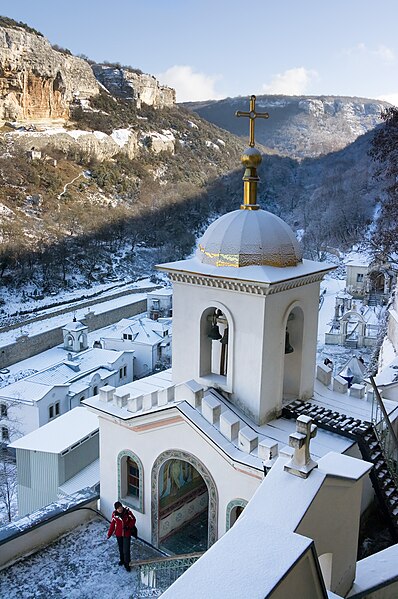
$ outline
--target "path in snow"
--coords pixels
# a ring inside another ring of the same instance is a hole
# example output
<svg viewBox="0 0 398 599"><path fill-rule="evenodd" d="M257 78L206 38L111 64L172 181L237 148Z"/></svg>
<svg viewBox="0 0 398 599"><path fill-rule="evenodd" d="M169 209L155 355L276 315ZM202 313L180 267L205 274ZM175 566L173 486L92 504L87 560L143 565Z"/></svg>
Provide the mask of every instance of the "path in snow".
<svg viewBox="0 0 398 599"><path fill-rule="evenodd" d="M83 176L86 178L88 178L85 172L81 172L72 180L64 185L63 191L57 196L57 199L60 200L62 196L66 193L67 187L72 184L78 179L82 176Z"/></svg>

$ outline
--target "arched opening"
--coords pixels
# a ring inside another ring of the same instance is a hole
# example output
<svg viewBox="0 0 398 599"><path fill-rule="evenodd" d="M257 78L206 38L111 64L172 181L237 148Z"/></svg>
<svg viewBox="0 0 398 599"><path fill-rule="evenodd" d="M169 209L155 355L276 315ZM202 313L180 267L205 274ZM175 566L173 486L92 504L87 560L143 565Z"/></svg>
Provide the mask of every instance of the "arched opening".
<svg viewBox="0 0 398 599"><path fill-rule="evenodd" d="M200 329L201 340L200 347L200 376L204 378L210 379L212 383L226 385L230 369L231 358L230 353L230 323L225 313L218 307L213 306L206 309L203 313L201 318Z"/></svg>
<svg viewBox="0 0 398 599"><path fill-rule="evenodd" d="M330 590L331 586L332 567L333 555L332 553L326 553L318 557L318 559L322 573L325 585L327 590Z"/></svg>
<svg viewBox="0 0 398 599"><path fill-rule="evenodd" d="M78 340L79 346L79 350L82 350L86 349L87 345L87 339L85 334L83 333L82 332L79 336Z"/></svg>
<svg viewBox="0 0 398 599"><path fill-rule="evenodd" d="M73 336L69 335L67 335L66 340L66 344L68 348L73 348L73 345L74 341Z"/></svg>
<svg viewBox="0 0 398 599"><path fill-rule="evenodd" d="M287 319L285 331L285 336L283 341L284 345L284 358L283 381L283 400L288 401L300 398L301 373L302 369L303 347L304 315L302 310L299 306L295 306L290 312Z"/></svg>
<svg viewBox="0 0 398 599"><path fill-rule="evenodd" d="M227 506L226 515L226 531L228 531L235 523L242 513L247 504L247 501L243 499L236 499L229 502Z"/></svg>
<svg viewBox="0 0 398 599"><path fill-rule="evenodd" d="M371 287L370 291L372 292L379 293L384 293L385 279L384 273L379 270L374 270L369 273L369 278Z"/></svg>
<svg viewBox="0 0 398 599"><path fill-rule="evenodd" d="M192 455L185 452L175 451L168 451L161 455L155 462L152 473L152 544L172 554L180 554L206 550L216 540L217 502L217 493L213 479L205 467Z"/></svg>

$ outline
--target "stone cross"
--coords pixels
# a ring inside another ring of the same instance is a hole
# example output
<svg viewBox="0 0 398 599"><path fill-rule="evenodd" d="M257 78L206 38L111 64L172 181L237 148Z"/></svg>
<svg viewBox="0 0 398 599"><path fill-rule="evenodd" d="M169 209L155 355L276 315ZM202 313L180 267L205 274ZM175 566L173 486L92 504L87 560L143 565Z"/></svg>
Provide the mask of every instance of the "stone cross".
<svg viewBox="0 0 398 599"><path fill-rule="evenodd" d="M311 458L310 451L310 440L316 436L317 430L317 426L313 422L311 418L302 414L296 421L296 431L289 436L289 445L294 448L294 453L290 461L284 466L284 470L292 474L303 478L307 478L312 470L318 466L316 462Z"/></svg>
<svg viewBox="0 0 398 599"><path fill-rule="evenodd" d="M250 120L250 128L249 133L250 137L249 146L254 148L255 144L254 134L255 130L255 124L254 122L256 118L260 118L269 119L269 113L259 113L255 111L255 107L256 97L255 95L251 95L250 100L250 112L236 111L235 115L238 117L248 117Z"/></svg>

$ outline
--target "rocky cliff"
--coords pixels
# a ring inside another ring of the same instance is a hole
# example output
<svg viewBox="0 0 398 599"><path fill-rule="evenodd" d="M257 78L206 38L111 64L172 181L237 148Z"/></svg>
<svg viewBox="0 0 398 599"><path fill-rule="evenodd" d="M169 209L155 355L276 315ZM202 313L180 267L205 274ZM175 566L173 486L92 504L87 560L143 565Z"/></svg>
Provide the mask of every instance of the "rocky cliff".
<svg viewBox="0 0 398 599"><path fill-rule="evenodd" d="M175 90L169 87L161 86L154 76L136 72L130 69L121 67L97 64L92 66L96 77L112 95L126 99L133 99L139 109L143 103L156 109L174 106L176 98Z"/></svg>
<svg viewBox="0 0 398 599"><path fill-rule="evenodd" d="M369 131L381 122L381 111L389 105L385 102L360 98L321 96L257 96L256 110L270 113L269 121L257 121L256 132L256 141L282 154L295 158L316 157L344 148L359 136ZM217 101L197 103L188 103L184 105L207 120L231 132L241 136L248 136L247 119L234 117L236 110L248 110L248 100L240 97Z"/></svg>
<svg viewBox="0 0 398 599"><path fill-rule="evenodd" d="M46 38L17 27L0 27L0 123L6 121L35 122L68 118L70 103L76 98L85 99L97 94L100 89L90 66L86 61L65 53L53 49Z"/></svg>

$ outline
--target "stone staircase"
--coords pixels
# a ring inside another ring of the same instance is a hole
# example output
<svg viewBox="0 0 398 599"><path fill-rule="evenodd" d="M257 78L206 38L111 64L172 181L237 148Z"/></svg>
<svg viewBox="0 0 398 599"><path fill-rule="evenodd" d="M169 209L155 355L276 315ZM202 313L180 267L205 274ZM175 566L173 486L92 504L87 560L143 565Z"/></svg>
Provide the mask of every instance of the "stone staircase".
<svg viewBox="0 0 398 599"><path fill-rule="evenodd" d="M374 306L381 305L383 300L383 294L381 293L370 292L368 299L368 305L370 306Z"/></svg>
<svg viewBox="0 0 398 599"><path fill-rule="evenodd" d="M294 419L301 415L306 415L311 417L319 428L344 436L353 440L357 443L363 459L374 464L374 468L370 472L371 481L382 510L385 515L394 541L398 543L398 490L395 477L389 468L388 463L371 422L353 418L332 410L315 404L311 402L302 402L297 400L284 407L282 414L285 418Z"/></svg>

